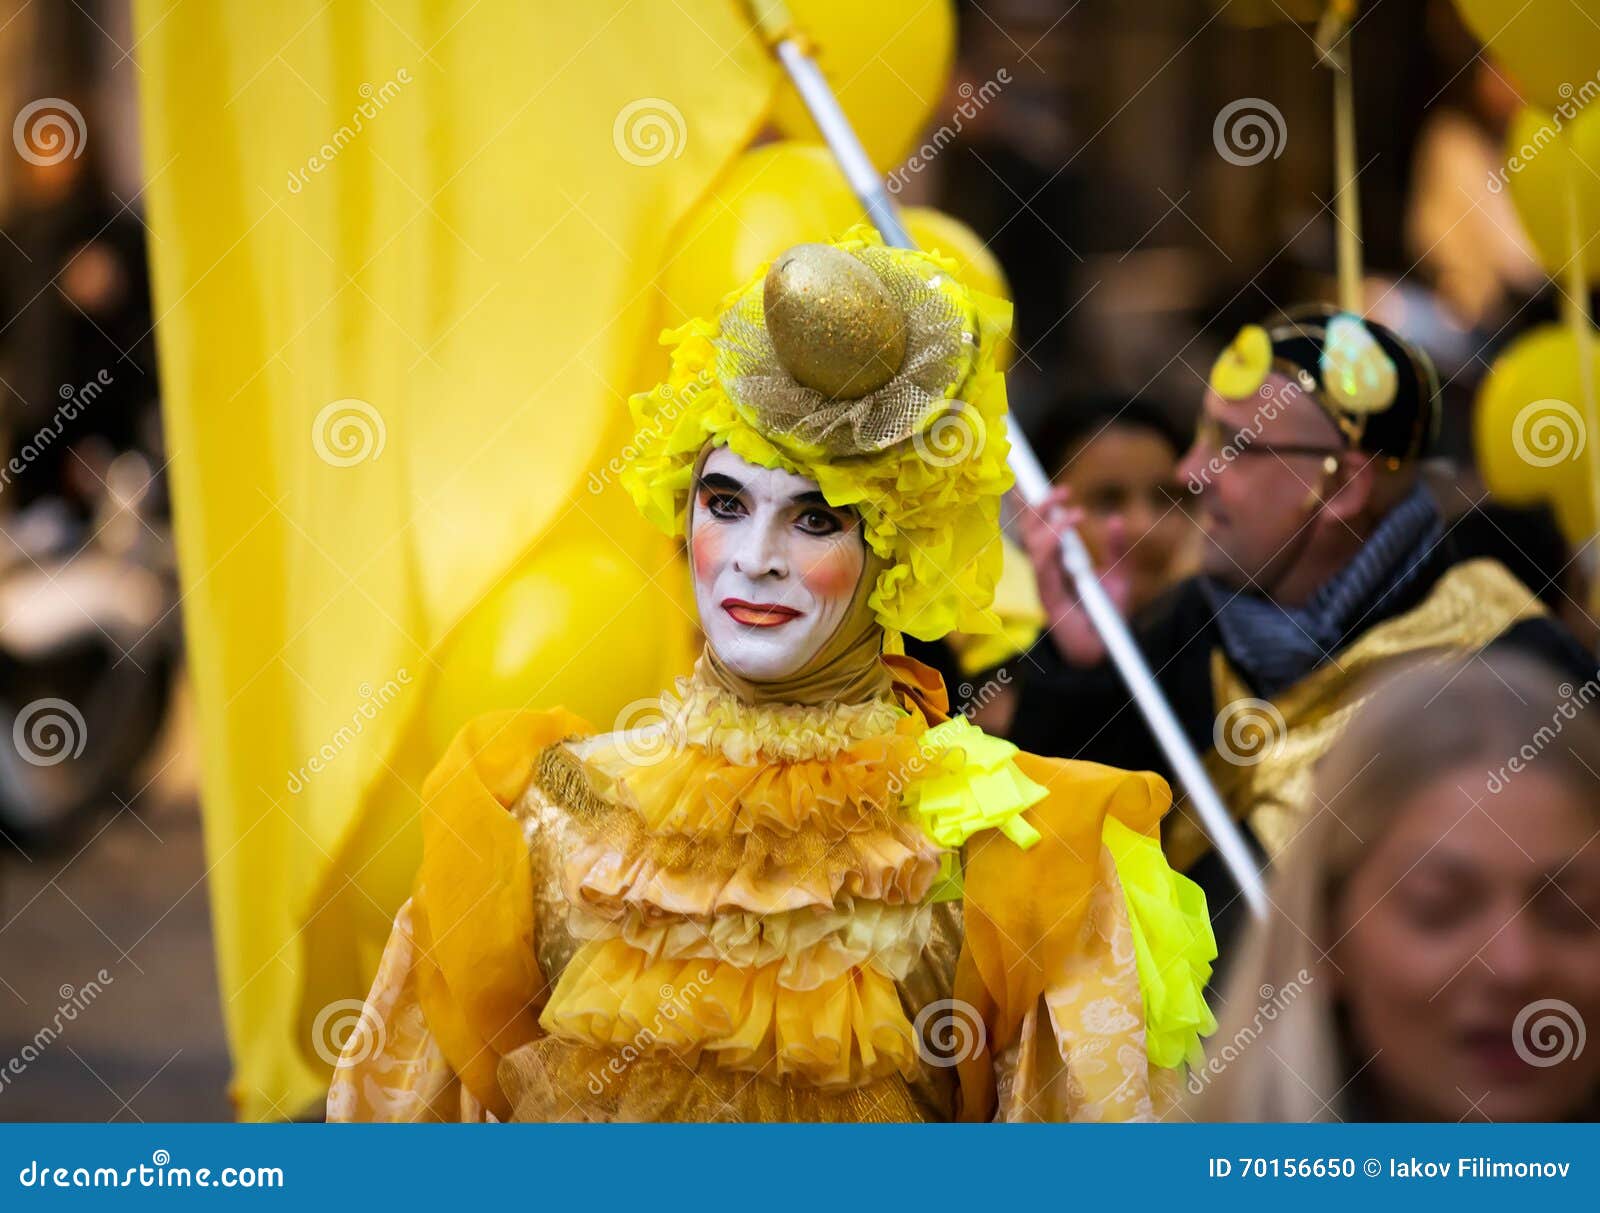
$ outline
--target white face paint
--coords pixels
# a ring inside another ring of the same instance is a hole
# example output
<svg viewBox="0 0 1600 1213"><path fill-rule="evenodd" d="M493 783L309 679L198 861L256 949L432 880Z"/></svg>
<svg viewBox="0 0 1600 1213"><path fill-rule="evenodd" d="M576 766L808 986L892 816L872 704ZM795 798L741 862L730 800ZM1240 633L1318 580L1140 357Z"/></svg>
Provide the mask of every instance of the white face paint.
<svg viewBox="0 0 1600 1213"><path fill-rule="evenodd" d="M785 471L753 465L726 448L718 448L704 461L694 495L690 546L697 608L708 642L729 671L753 682L779 681L797 673L819 652L844 619L865 565L865 548L859 519L853 511L827 506L815 481Z"/></svg>

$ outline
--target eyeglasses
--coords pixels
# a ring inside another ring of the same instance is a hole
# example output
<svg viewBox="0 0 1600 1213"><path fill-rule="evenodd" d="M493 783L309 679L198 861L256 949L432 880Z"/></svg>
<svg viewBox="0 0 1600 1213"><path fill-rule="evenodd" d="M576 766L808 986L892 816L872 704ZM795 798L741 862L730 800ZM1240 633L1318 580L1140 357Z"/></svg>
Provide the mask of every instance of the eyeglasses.
<svg viewBox="0 0 1600 1213"><path fill-rule="evenodd" d="M1286 456L1311 456L1324 457L1332 466L1343 452L1335 448L1302 444L1274 444L1258 442L1242 431L1235 432L1225 443L1222 429L1215 419L1203 416L1196 425L1195 443L1220 453L1227 447L1232 453L1229 458L1256 454Z"/></svg>

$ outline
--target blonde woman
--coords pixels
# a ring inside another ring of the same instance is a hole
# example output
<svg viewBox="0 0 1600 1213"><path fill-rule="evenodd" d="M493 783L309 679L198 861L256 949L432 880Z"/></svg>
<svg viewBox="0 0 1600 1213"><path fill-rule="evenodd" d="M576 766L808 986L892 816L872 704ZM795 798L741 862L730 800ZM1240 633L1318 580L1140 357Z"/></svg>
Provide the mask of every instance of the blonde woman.
<svg viewBox="0 0 1600 1213"><path fill-rule="evenodd" d="M1525 658L1495 657L1409 668L1380 686L1318 769L1314 818L1283 856L1272 880L1276 914L1249 937L1235 963L1206 1065L1190 1075L1187 1113L1197 1119L1235 1121L1428 1120L1551 1121L1594 1118L1600 1110L1600 1047L1584 1047L1589 1030L1600 1028L1600 724L1600 683L1567 683Z"/></svg>

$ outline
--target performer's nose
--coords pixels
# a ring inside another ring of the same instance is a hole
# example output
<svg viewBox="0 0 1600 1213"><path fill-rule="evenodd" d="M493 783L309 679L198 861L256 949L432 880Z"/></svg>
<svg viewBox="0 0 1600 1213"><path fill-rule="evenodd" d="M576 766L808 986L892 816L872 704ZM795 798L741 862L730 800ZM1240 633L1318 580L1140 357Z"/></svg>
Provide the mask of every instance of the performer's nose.
<svg viewBox="0 0 1600 1213"><path fill-rule="evenodd" d="M753 520L745 527L733 554L733 563L735 570L749 578L773 577L782 578L789 573L781 526L776 519L769 521L758 518Z"/></svg>

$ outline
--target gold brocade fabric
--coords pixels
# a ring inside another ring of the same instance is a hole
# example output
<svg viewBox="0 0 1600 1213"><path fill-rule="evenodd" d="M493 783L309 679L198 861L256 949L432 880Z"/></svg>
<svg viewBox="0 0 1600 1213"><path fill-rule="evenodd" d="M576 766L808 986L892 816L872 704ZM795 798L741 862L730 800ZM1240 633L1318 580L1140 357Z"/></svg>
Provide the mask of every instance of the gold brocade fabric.
<svg viewBox="0 0 1600 1213"><path fill-rule="evenodd" d="M417 993L412 903L408 900L397 914L393 932L382 957L373 992L346 1039L328 1096L327 1116L330 1121L449 1121L482 1119L474 1102L453 1072L428 1028Z"/></svg>
<svg viewBox="0 0 1600 1213"><path fill-rule="evenodd" d="M512 1100L514 1120L545 1122L722 1122L895 1123L945 1119L918 1104L904 1079L893 1077L842 1090L824 1090L725 1070L706 1060L691 1066L632 1049L603 1050L549 1038L528 1044L501 1061L501 1082Z"/></svg>
<svg viewBox="0 0 1600 1213"><path fill-rule="evenodd" d="M1051 989L1023 1016L1015 1043L996 1057L996 1118L1006 1122L1076 1121L1095 1122L1165 1119L1182 1095L1182 1070L1151 1068L1140 1050L1117 1038L1136 999L1128 987L1138 980L1131 961L1134 945L1125 915L1117 913L1116 876L1108 856L1101 857L1106 880L1098 886L1090 907L1082 951L1068 967L1069 978Z"/></svg>
<svg viewBox="0 0 1600 1213"><path fill-rule="evenodd" d="M1516 622L1546 613L1538 599L1495 560L1474 560L1450 568L1416 608L1369 629L1326 664L1270 702L1270 708L1233 706L1251 700L1250 692L1219 650L1212 652L1212 679L1219 716L1249 712L1259 741L1233 762L1214 749L1206 755L1206 766L1222 798L1236 819L1246 820L1272 860L1308 821L1314 768L1370 694L1369 676L1385 663L1404 658L1449 658L1485 647ZM1175 818L1165 846L1173 866L1183 872L1210 847L1197 823L1186 812Z"/></svg>
<svg viewBox="0 0 1600 1213"><path fill-rule="evenodd" d="M971 875L981 897L968 903L931 900L943 851L902 816L897 795L925 720L908 694L892 714L852 711L833 724L776 707L700 703L691 718L715 721L715 745L672 744L662 751L642 733L592 735L549 713L508 714L469 728L431 780L423 883L401 913L358 1027L346 1041L329 1100L330 1120L509 1119L572 1121L900 1121L968 1119L1139 1119L1159 1115L1176 1071L1161 1071L1147 1059L1142 996L1126 898L1101 829L1109 815L1150 836L1168 800L1160 779L1030 757L1027 772L1052 792L1028 813L1048 841L1026 853L993 830L974 836ZM968 1096L966 1066L976 1061L998 1076ZM964 997L957 978L962 964L984 976ZM526 845L518 856L496 822L513 827ZM763 756L773 752L807 753L789 762ZM728 752L762 756L734 764Z"/></svg>

